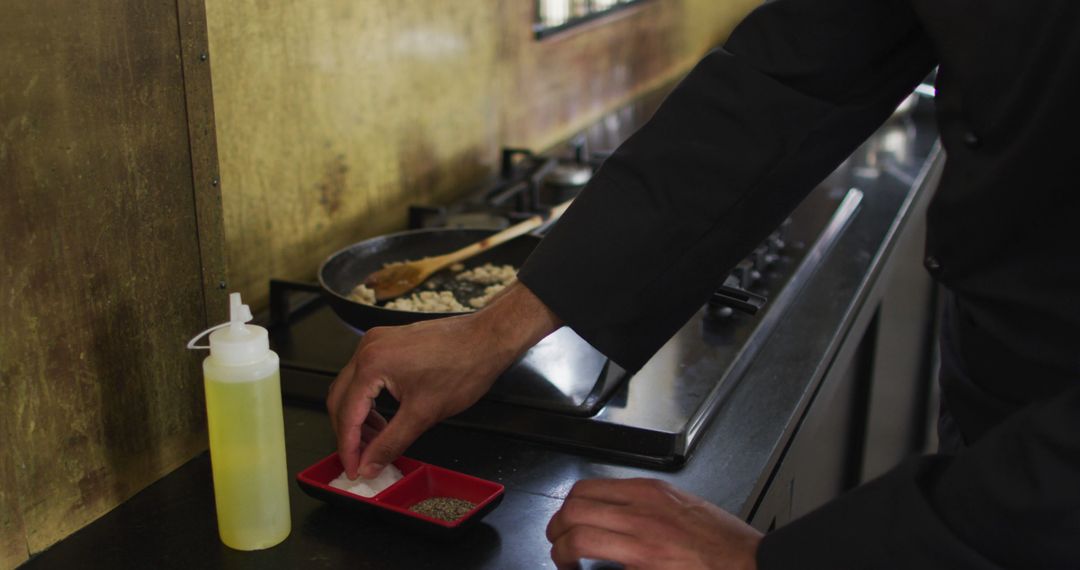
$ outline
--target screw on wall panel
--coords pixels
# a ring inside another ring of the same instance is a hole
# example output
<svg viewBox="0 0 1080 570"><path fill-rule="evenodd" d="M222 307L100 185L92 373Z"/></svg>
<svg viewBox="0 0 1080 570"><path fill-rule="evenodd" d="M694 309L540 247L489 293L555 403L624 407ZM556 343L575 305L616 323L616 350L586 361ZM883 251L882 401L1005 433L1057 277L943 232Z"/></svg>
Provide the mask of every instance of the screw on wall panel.
<svg viewBox="0 0 1080 570"><path fill-rule="evenodd" d="M217 187L219 184L219 179L217 178L213 178L211 182L212 186Z"/></svg>
<svg viewBox="0 0 1080 570"><path fill-rule="evenodd" d="M219 284L219 288L222 289L226 289L227 286L225 281L220 281Z"/></svg>
<svg viewBox="0 0 1080 570"><path fill-rule="evenodd" d="M208 59L208 54L204 52L200 53L199 58L201 61L207 61Z"/></svg>

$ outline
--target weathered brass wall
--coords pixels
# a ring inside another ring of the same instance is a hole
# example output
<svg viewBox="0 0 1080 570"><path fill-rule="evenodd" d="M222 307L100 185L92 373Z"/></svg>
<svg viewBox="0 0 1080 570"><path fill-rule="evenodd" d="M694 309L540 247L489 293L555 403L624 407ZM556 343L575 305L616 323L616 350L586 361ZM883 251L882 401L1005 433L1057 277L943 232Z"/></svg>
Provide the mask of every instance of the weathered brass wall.
<svg viewBox="0 0 1080 570"><path fill-rule="evenodd" d="M11 427L9 405L0 404L0 439L5 443L0 454L0 568L11 568L26 560L29 554L26 543L15 470L16 466L14 455L8 447L14 432ZM1 377L0 386L6 386Z"/></svg>
<svg viewBox="0 0 1080 570"><path fill-rule="evenodd" d="M266 2L262 0L211 0L206 3L212 49L207 51L202 0L137 3L103 0L72 7L56 0L17 0L0 17L0 273L4 321L0 346L0 568L14 565L99 516L206 446L197 357L181 349L186 338L222 311L225 243L235 287L259 301L270 277L309 278L327 252L357 239L402 226L406 203L443 200L493 172L500 145L547 147L629 97L680 74L758 0L655 0L605 22L537 43L531 36L532 0ZM210 100L209 63L214 65L216 121ZM220 172L214 144L215 124L221 149Z"/></svg>
<svg viewBox="0 0 1080 570"><path fill-rule="evenodd" d="M184 349L186 338L206 325L206 305L218 302L202 288L204 266L221 272L220 221L198 227L191 141L212 139L213 124L191 123L199 135L189 139L188 116L206 117L210 91L185 93L183 30L206 29L201 1L128 2L99 0L74 7L64 1L22 0L6 3L0 25L0 277L3 323L0 342L0 567L10 567L88 523L206 447L198 358ZM216 194L204 194L202 209L212 213ZM200 164L216 164L216 159L199 150ZM209 81L209 70L191 74Z"/></svg>
<svg viewBox="0 0 1080 570"><path fill-rule="evenodd" d="M265 299L269 277L310 279L325 255L357 239L404 227L406 204L444 200L493 173L501 145L546 148L624 100L683 73L707 48L718 43L758 0L657 0L586 27L538 42L532 36L533 0L453 0L335 0L320 2L241 0L207 0L223 191L226 243L232 286L259 303Z"/></svg>

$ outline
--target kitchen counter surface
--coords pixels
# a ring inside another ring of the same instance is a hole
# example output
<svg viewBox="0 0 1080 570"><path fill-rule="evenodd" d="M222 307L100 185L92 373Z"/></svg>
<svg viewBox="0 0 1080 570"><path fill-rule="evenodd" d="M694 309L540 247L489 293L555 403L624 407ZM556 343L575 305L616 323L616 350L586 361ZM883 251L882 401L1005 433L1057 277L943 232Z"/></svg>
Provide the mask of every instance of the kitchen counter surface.
<svg viewBox="0 0 1080 570"><path fill-rule="evenodd" d="M871 311L896 238L918 201L926 200L944 156L938 147L929 104L922 102L912 116L888 122L824 183L840 188L855 187L866 193L859 212L722 403L693 456L681 470L669 472L609 464L492 434L438 425L409 449L408 456L505 484L506 498L481 524L453 542L437 542L370 518L339 511L305 495L291 482L292 533L284 543L266 551L246 553L229 550L218 541L208 454L202 454L83 529L28 561L26 568L95 567L208 568L550 568L545 526L576 480L598 477L656 477L701 496L747 519L751 518L790 440L848 334ZM324 410L287 405L285 412L288 465L292 475L334 451L336 443Z"/></svg>

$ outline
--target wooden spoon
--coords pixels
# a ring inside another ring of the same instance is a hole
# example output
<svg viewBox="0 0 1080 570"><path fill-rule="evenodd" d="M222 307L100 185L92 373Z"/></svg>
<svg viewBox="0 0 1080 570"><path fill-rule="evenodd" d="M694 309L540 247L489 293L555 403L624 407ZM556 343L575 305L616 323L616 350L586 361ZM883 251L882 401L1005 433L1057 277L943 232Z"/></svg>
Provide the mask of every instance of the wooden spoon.
<svg viewBox="0 0 1080 570"><path fill-rule="evenodd" d="M546 217L538 214L477 242L447 254L413 261L391 263L366 277L363 284L374 291L376 300L383 301L403 295L418 286L434 273L450 265L464 260L528 232L540 226L549 220L554 220L561 216L573 201L569 200L552 208Z"/></svg>

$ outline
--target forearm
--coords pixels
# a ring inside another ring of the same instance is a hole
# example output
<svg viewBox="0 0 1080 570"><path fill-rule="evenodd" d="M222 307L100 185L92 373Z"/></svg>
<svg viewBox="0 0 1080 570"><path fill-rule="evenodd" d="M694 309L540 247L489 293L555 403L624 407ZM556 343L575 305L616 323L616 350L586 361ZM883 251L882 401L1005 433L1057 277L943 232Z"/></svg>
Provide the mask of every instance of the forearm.
<svg viewBox="0 0 1080 570"><path fill-rule="evenodd" d="M487 391L500 373L529 348L561 325L560 320L527 287L514 283L484 309L473 314L422 321L401 327L378 327L366 332L352 359L339 374L328 394L327 406L339 440L339 454L346 471L351 478L359 472L366 477L372 477L401 454L422 433L437 422L460 412L472 405ZM398 412L388 424L378 419L370 424L369 415L374 398L385 389L399 402Z"/></svg>
<svg viewBox="0 0 1080 570"><path fill-rule="evenodd" d="M532 346L557 329L563 324L560 318L553 312L527 287L520 282L514 282L492 301L482 310L470 316L478 338L483 338L488 345L497 355L508 362L515 360Z"/></svg>

